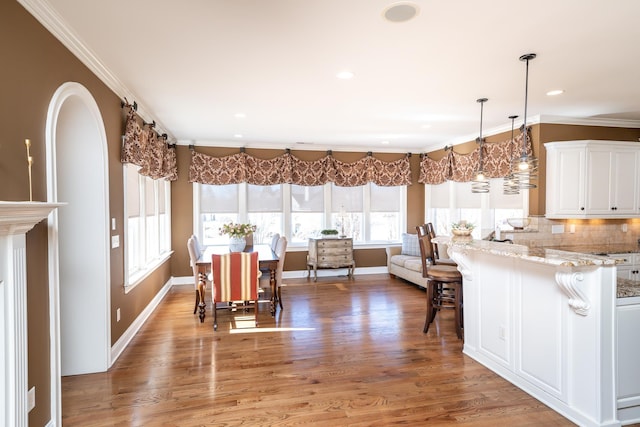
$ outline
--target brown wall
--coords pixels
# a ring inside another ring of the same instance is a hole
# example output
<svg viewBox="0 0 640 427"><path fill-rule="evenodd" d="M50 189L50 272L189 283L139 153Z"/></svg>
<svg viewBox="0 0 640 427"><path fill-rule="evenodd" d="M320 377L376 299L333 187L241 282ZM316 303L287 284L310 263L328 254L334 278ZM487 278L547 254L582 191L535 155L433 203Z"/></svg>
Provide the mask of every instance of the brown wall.
<svg viewBox="0 0 640 427"><path fill-rule="evenodd" d="M48 107L53 94L64 82L78 82L87 88L96 101L103 119L108 143L109 197L110 217L116 218L117 230L112 233L124 236L122 167L120 163L120 137L123 132L123 119L119 98L109 89L14 0L1 0L0 5L0 50L3 64L0 68L0 128L3 132L0 142L0 201L29 201L29 188L24 138L32 140L31 154L34 158L33 173L33 200L46 201L46 164L45 130ZM45 426L51 418L50 397L49 338L48 249L47 224L41 221L27 236L28 357L28 387L36 387L36 406L29 414L29 425L33 427ZM115 307L121 307L122 319L119 323L112 322L111 344L115 343L136 317L170 278L168 263L128 294L123 293L124 255L122 246L111 251L111 311L115 314ZM87 303L87 315L91 315L91 302Z"/></svg>
<svg viewBox="0 0 640 427"><path fill-rule="evenodd" d="M179 177L172 185L172 242L175 253L172 259L172 272L174 276L189 276L191 273L186 245L186 241L193 231L193 196L192 184L188 182L189 153L188 147L178 147ZM407 188L407 231L415 234L415 227L424 222L424 186L417 183L419 175L419 155L413 155L410 159L413 184ZM386 266L386 255L384 249L357 249L354 255L358 267ZM306 252L292 252L287 254L284 269L288 271L297 270L306 270ZM195 147L198 152L218 157L238 153L239 148L203 147ZM301 159L310 161L320 159L326 155L325 151L292 150L292 154ZM270 159L283 154L283 150L254 149L246 149L247 153L258 158ZM354 162L365 156L366 152L340 152L334 151L333 155L336 159L346 162ZM403 158L407 153L374 153L375 157L384 161L393 161Z"/></svg>
<svg viewBox="0 0 640 427"><path fill-rule="evenodd" d="M533 216L544 216L546 207L545 199L546 191L546 150L543 146L545 142L583 140L589 139L598 140L629 141L637 141L640 137L640 129L634 128L625 128L594 126L587 126L552 124L536 124L531 127L531 136L534 155L538 157L539 166L538 187L529 191L529 214ZM454 152L464 154L473 151L477 146L474 140L454 146ZM509 140L511 135L510 131L486 137L487 142L497 142ZM437 150L429 153L430 158L437 160L445 156L445 150Z"/></svg>

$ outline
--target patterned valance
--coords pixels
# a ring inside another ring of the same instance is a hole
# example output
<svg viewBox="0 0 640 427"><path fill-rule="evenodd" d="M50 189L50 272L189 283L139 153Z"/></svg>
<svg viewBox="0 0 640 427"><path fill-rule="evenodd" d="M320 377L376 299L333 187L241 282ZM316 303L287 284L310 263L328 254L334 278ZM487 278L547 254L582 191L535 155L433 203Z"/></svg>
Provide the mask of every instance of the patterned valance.
<svg viewBox="0 0 640 427"><path fill-rule="evenodd" d="M318 160L312 161L300 160L288 151L278 157L267 160L256 158L243 152L223 157L214 157L193 151L189 174L189 181L203 184L222 185L245 182L256 185L271 185L287 183L308 186L322 185L332 181L339 186L359 186L371 182L381 186L411 185L411 177L409 157L390 162L386 162L369 155L353 163L342 162L329 154Z"/></svg>
<svg viewBox="0 0 640 427"><path fill-rule="evenodd" d="M126 113L125 134L121 154L121 163L131 163L141 167L139 174L150 177L153 179L159 179L163 178L170 181L177 181L177 163L175 145L171 145L167 144L165 135L159 136L153 129L152 124L145 124L140 127L139 120L132 105L125 104Z"/></svg>
<svg viewBox="0 0 640 427"><path fill-rule="evenodd" d="M471 182L478 168L480 146L473 151L466 154L455 153L452 149L448 151L446 156L437 161L430 158L426 155L421 158L420 169L419 183L437 185L449 180L459 182ZM499 178L508 175L511 165L511 161L520 157L522 149L523 133L511 140L482 144L483 154L483 167L485 174L488 178ZM528 135L527 140L527 154L532 155L532 149L530 129L527 128Z"/></svg>

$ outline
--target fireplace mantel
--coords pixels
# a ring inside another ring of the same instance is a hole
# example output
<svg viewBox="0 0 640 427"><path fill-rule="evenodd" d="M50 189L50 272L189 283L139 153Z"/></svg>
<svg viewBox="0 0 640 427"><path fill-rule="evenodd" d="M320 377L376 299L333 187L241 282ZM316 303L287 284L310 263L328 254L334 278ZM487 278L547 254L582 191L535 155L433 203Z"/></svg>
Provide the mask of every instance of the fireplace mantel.
<svg viewBox="0 0 640 427"><path fill-rule="evenodd" d="M27 202L16 202L0 201L0 354L4 355L2 370L0 374L0 425L23 427L28 426L28 413L30 409L28 399L27 307L26 233L43 220L55 209L65 204L63 203Z"/></svg>
<svg viewBox="0 0 640 427"><path fill-rule="evenodd" d="M24 234L31 229L38 223L47 217L52 210L58 207L65 205L65 203L29 202L18 202L0 201L0 236L6 236L20 234Z"/></svg>

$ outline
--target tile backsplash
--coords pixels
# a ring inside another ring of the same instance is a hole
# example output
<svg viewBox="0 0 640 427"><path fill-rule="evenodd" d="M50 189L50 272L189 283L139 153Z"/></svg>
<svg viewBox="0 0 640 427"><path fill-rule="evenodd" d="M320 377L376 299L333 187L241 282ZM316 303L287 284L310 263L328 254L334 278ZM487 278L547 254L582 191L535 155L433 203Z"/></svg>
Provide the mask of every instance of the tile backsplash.
<svg viewBox="0 0 640 427"><path fill-rule="evenodd" d="M606 220L602 219L580 220L573 219L561 220L553 220L542 217L531 217L531 222L528 228L522 231L501 230L502 238L507 235L512 236L514 243L535 247L606 244L637 244L640 237L640 218ZM557 232L563 229L563 232Z"/></svg>

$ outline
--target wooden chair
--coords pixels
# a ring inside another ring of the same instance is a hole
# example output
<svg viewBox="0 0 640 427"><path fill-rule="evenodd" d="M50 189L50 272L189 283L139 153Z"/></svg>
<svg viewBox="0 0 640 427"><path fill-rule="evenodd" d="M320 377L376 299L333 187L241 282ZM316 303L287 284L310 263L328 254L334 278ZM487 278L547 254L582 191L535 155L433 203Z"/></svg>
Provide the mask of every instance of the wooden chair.
<svg viewBox="0 0 640 427"><path fill-rule="evenodd" d="M199 283L200 279L196 263L201 255L201 253L196 237L193 235L187 240L187 244L190 261L194 278L195 300L194 315L198 308L200 301L203 301L204 295L202 296L203 290L199 289Z"/></svg>
<svg viewBox="0 0 640 427"><path fill-rule="evenodd" d="M285 261L286 251L288 243L286 237L283 236L279 237L275 247L274 251L278 257L278 263L275 274L276 284L277 287L275 296L278 302L281 310L283 308L281 293L281 288L284 286L282 282L282 276L284 261ZM269 285L270 276L266 273L260 281L265 282L266 286L270 286Z"/></svg>
<svg viewBox="0 0 640 427"><path fill-rule="evenodd" d="M439 264L456 266L457 264L453 260L446 258L441 258L439 254L439 249L437 244L432 242L432 246L433 258L431 261L434 266ZM428 235L431 240L435 238L436 236L435 230L432 223L428 223L416 226L418 238Z"/></svg>
<svg viewBox="0 0 640 427"><path fill-rule="evenodd" d="M212 292L214 319L214 330L217 330L217 303L224 302L230 303L235 302L253 302L253 306L255 315L255 326L258 327L258 322L259 306L258 302L259 296L259 279L261 275L259 268L258 256L258 252L235 252L226 254L212 254L212 267L213 279ZM245 309L249 307L245 303Z"/></svg>
<svg viewBox="0 0 640 427"><path fill-rule="evenodd" d="M427 311L423 332L427 333L430 325L433 321L438 311L442 309L453 309L455 313L455 321L456 333L459 339L463 339L463 305L462 276L456 266L439 264L435 264L429 261L434 259L433 246L428 233L418 238L421 253L422 263L422 276L428 279L427 286Z"/></svg>

